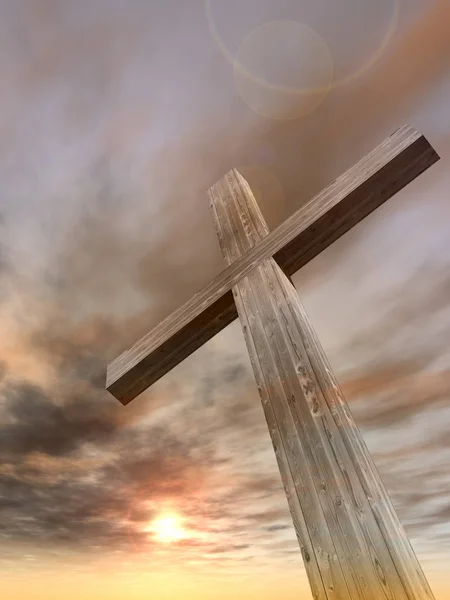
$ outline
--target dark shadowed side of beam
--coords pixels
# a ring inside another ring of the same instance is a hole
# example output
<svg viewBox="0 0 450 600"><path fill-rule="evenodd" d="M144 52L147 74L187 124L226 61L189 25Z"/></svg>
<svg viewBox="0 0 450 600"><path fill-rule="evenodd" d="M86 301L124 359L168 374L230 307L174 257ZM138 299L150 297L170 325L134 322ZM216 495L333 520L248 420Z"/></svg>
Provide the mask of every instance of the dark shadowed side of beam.
<svg viewBox="0 0 450 600"><path fill-rule="evenodd" d="M175 333L170 339L163 343L115 381L107 385L107 390L123 404L127 404L151 385L236 319L238 315L231 290L227 291L214 302Z"/></svg>
<svg viewBox="0 0 450 600"><path fill-rule="evenodd" d="M414 144L410 145L399 155L369 178L305 230L301 232L292 240L274 254L274 258L286 275L291 276L357 224L392 197L437 161L439 157L425 137L421 136Z"/></svg>
<svg viewBox="0 0 450 600"><path fill-rule="evenodd" d="M233 321L238 316L230 288L247 275L262 261L273 256L286 275L291 276L321 252L436 162L440 158L425 137L408 127L404 127L391 136L303 207L295 213L243 256L232 264L186 303L123 353L108 366L106 387L123 405L128 403Z"/></svg>

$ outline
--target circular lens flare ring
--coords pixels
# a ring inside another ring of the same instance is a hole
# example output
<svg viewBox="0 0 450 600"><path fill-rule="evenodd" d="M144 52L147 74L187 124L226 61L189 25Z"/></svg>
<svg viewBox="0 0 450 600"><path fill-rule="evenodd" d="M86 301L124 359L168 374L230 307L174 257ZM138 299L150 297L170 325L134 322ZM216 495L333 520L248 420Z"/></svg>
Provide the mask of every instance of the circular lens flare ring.
<svg viewBox="0 0 450 600"><path fill-rule="evenodd" d="M255 84L273 92L279 92L285 94L297 96L315 96L328 93L332 89L334 73L333 58L330 50L324 39L308 26L299 22L290 20L279 20L265 23L257 27L246 36L239 48L233 64L235 78L243 77ZM249 70L243 66L245 62L245 56L251 48L252 44L261 46L261 41L269 40L270 36L282 39L283 35L293 40L297 37L299 41L304 40L305 45L315 49L317 55L321 57L321 69L324 73L322 83L313 87L301 88L292 86L276 85L267 80L250 74Z"/></svg>
<svg viewBox="0 0 450 600"><path fill-rule="evenodd" d="M322 92L326 93L332 90L345 85L349 83L361 75L371 67L380 57L392 38L397 29L400 12L400 0L393 0L393 12L385 33L378 48L368 60L358 69L339 80L335 80L329 88L321 89L295 89L291 87L280 86L259 78L250 72L234 57L225 44L219 32L213 13L211 0L204 0L205 11L206 17L210 31L224 57L234 68L235 72L239 71L241 75L247 77L254 83L271 90L289 94L296 94L300 95L315 94Z"/></svg>
<svg viewBox="0 0 450 600"><path fill-rule="evenodd" d="M234 79L237 92L248 106L255 112L264 117L276 120L294 120L313 112L324 100L331 89L334 75L333 58L326 42L311 28L299 22L286 20L268 22L256 28L245 38L238 51L234 67ZM259 84L259 78L250 78L243 74L239 65L245 65L248 71L258 72L264 75L264 85ZM269 85L270 80L281 77L290 83L290 87ZM299 89L302 82L304 90Z"/></svg>

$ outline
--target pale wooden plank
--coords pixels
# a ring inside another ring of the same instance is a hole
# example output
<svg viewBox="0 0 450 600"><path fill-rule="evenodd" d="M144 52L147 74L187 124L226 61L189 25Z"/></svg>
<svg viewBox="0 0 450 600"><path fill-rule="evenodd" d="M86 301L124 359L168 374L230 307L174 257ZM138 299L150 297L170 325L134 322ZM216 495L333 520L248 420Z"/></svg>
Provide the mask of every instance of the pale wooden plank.
<svg viewBox="0 0 450 600"><path fill-rule="evenodd" d="M329 517L322 509L319 493L315 488L310 470L304 468L307 458L302 445L297 435L289 406L289 399L284 392L282 374L278 371L272 351L273 338L265 333L264 322L267 316L255 296L253 283L258 273L253 272L235 287L238 293L236 300L241 320L265 415L284 487L288 491L287 498L296 534L302 554L307 575L318 600L346 599L351 597L327 521Z"/></svg>
<svg viewBox="0 0 450 600"><path fill-rule="evenodd" d="M419 133L408 127L403 127L391 136L272 232L254 245L186 303L125 351L108 366L106 388L125 405L235 319L237 314L230 289L262 261L273 256L287 275L291 275L343 234L434 163L439 158L427 140ZM245 187L246 183L242 178L240 185Z"/></svg>
<svg viewBox="0 0 450 600"><path fill-rule="evenodd" d="M297 397L302 388L309 390L306 396L309 409L297 402L293 406L294 412L298 412L299 434L303 439L308 439L308 431L305 425L312 423L322 441L317 445L312 438L311 443L316 448L315 457L323 457L322 481L326 481L328 492L333 493L333 472L329 470L329 465L336 461L335 469L338 483L344 484L344 492L348 493L347 502L353 503L360 522L351 524L341 510L337 511L341 531L348 540L348 527L352 528L357 538L350 545L356 551L358 540L362 549L378 563L374 567L374 574L382 570L389 584L389 589L384 590L386 597L405 597L424 600L432 597L428 583L424 586L420 576L421 568L414 554L410 552L410 544L403 544L407 539L403 528L390 526L397 518L379 476L366 478L363 485L359 477L360 465L355 461L354 453L348 452L349 441L356 440L365 444L353 421L350 438L345 441L348 436L340 431L333 419L329 404L321 390L329 389L328 400L333 389L327 376L311 366L318 365L317 348L318 340L313 351L309 332L312 328L298 298L298 293L276 266L278 281L284 289L285 300L277 300L275 308L279 311L286 326L286 343L294 342L293 346L303 372L298 380L291 363L286 367L288 387ZM374 493L380 490L380 485L383 490L383 501L380 494L374 502ZM350 415L345 399L341 397L340 401ZM372 581L369 587L374 590L375 585ZM360 572L364 570L364 565L359 565ZM380 519L380 510L385 516ZM340 509L347 505L344 501ZM272 294L274 302L276 297Z"/></svg>
<svg viewBox="0 0 450 600"><path fill-rule="evenodd" d="M303 333L305 337L305 347L314 370L317 375L323 396L337 429L342 433L342 440L355 467L355 471L385 540L390 538L394 540L390 550L405 588L410 589L411 584L423 600L433 600L433 594L404 529L400 522L376 467L364 441L358 431L350 410L336 378L312 326L300 301L297 306L303 322Z"/></svg>
<svg viewBox="0 0 450 600"><path fill-rule="evenodd" d="M365 444L351 417L344 399L336 390L333 377L321 366L323 353L293 286L272 259L267 259L232 288L270 433L314 597L318 600L430 600L432 595L420 576L420 566L414 554L409 551L398 527L390 527L396 517L379 477L373 477L369 468L362 481L353 446L358 453ZM262 217L252 210L256 203L251 192L239 185L238 178L229 175L215 188L213 213L219 232L219 240L225 260L230 263L254 246L264 232L262 227L250 228ZM351 430L341 427L336 416L337 403L351 426Z"/></svg>
<svg viewBox="0 0 450 600"><path fill-rule="evenodd" d="M255 296L255 281L261 267L257 267L232 289L241 319L244 335L278 464L297 536L312 590L318 600L348 598L349 592L342 570L338 562L332 538L328 530L326 519L321 509L319 497L314 489L309 472L301 469L301 464L306 460L295 431L280 375L275 364L271 349L272 340L265 334L264 321L267 317L260 305L263 300ZM217 184L215 200L211 204L222 254L229 265L264 236L264 229L249 230L238 196L238 178L236 173L230 173ZM301 489L302 502L298 496ZM247 196L253 197L247 189ZM257 221L263 222L262 215Z"/></svg>

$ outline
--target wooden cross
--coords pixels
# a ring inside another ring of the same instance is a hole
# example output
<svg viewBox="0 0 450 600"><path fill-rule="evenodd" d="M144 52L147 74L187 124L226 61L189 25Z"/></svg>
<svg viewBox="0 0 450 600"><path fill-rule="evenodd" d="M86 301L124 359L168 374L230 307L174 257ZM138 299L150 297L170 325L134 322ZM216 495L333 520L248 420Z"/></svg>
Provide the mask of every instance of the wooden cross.
<svg viewBox="0 0 450 600"><path fill-rule="evenodd" d="M110 364L107 373L107 388L123 405L127 403L239 316L313 596L317 600L432 600L433 595L408 539L398 519L366 446L353 420L345 400L289 277L338 238L439 159L435 151L422 135L408 127L403 127L273 231L269 231L248 184L236 169L231 171L209 191L210 203L222 253L228 266L223 272L185 304Z"/></svg>

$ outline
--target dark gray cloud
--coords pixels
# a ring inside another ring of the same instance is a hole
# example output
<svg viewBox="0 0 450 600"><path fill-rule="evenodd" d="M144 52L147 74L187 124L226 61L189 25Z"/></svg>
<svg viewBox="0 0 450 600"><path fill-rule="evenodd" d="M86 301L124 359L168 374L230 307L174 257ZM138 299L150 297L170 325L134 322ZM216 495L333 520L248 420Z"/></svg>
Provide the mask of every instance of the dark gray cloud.
<svg viewBox="0 0 450 600"><path fill-rule="evenodd" d="M114 550L146 536L135 524L151 518L155 512L140 505L145 500L182 496L192 491L193 482L187 477L191 469L198 473L203 467L201 459L191 456L192 448L172 436L166 427L151 427L142 432L126 430L120 431L114 420L94 404L72 401L58 408L37 390L29 387L16 392L19 399L13 397L9 415L15 423L2 426L0 434L3 463L0 472L0 510L3 536L31 543L66 544L72 547L100 545ZM87 443L95 453L96 459L92 461L83 451ZM201 477L197 476L196 485L201 485ZM101 452L111 451L111 455L107 457ZM122 524L129 519L130 524Z"/></svg>
<svg viewBox="0 0 450 600"><path fill-rule="evenodd" d="M2 426L0 433L0 452L4 458L10 455L25 455L31 452L40 452L52 456L61 456L76 451L82 444L90 442L100 442L104 438L111 436L117 429L111 404L100 401L96 398L72 397L66 402L59 404L55 403L56 398L51 399L35 386L20 384L5 385L3 391L4 397L7 398L6 412L11 421Z"/></svg>

